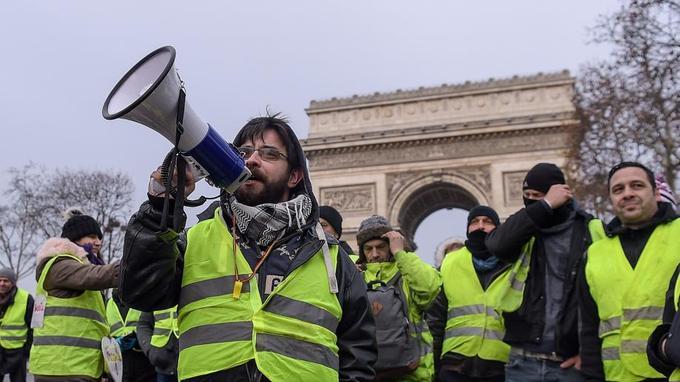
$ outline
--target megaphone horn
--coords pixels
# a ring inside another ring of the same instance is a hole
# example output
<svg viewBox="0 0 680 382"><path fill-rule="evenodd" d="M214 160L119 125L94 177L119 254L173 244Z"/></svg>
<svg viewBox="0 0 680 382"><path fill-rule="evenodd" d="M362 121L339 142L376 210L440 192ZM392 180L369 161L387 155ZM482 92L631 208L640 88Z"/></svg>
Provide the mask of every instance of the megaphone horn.
<svg viewBox="0 0 680 382"><path fill-rule="evenodd" d="M172 46L165 46L150 53L133 66L118 82L107 97L102 110L103 117L108 120L120 118L127 119L149 127L162 135L176 146L190 164L197 179L207 176L214 185L232 193L251 176L250 171L246 168L244 160L235 148L224 140L212 127L201 120L186 101L180 102L180 96L184 91L184 85L174 66L176 51ZM182 127L180 139L176 143L179 114Z"/></svg>

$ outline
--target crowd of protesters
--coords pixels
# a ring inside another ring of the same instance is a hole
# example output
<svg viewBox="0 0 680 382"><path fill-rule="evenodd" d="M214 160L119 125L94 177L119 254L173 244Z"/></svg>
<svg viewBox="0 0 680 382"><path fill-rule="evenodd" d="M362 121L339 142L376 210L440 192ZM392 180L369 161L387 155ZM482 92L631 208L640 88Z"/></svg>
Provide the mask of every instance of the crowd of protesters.
<svg viewBox="0 0 680 382"><path fill-rule="evenodd" d="M357 229L355 247L342 240L343 212L317 203L301 145L286 120L270 116L251 119L239 132L233 143L254 175L232 195L225 195L200 215L199 223L184 229L185 216L172 216L172 200L156 170L151 175L148 199L128 222L122 261L106 265L100 255L102 232L95 218L76 212L63 225L61 237L47 240L36 255L36 296L16 286L17 276L9 269L0 270L0 375L9 375L11 381L25 381L27 360L36 381L268 381L661 381L680 379L680 318L679 311L680 225L671 188L641 163L623 162L611 168L607 182L614 219L604 222L581 209L558 166L541 162L528 171L522 186L524 206L502 222L494 209L478 205L468 212L465 238L450 237L437 248L437 269L422 260L409 238L383 216L367 216ZM112 338L121 354L122 374L118 376L101 349L102 338ZM188 172L184 186L186 196L194 190L195 181Z"/></svg>

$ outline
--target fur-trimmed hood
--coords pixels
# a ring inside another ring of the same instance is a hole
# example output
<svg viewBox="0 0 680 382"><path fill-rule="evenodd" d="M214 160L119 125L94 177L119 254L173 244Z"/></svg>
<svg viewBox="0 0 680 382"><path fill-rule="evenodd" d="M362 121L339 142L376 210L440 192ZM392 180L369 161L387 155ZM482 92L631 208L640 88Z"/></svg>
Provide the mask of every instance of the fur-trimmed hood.
<svg viewBox="0 0 680 382"><path fill-rule="evenodd" d="M41 246L36 255L36 264L39 264L46 259L52 257L63 254L67 254L75 256L87 262L87 252L81 247L69 240L64 238L58 238L54 237L49 239Z"/></svg>

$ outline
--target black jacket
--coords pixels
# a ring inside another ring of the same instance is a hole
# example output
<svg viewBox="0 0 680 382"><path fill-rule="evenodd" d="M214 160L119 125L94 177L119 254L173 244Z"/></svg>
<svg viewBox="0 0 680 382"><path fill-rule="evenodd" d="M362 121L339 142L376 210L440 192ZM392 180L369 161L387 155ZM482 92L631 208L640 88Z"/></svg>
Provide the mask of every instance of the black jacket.
<svg viewBox="0 0 680 382"><path fill-rule="evenodd" d="M184 234L178 235L169 229L160 229L161 210L146 201L129 222L125 238L124 253L121 265L120 292L123 299L130 307L144 311L161 310L178 304L183 268L183 254L186 247L186 238ZM373 364L377 358L377 352L375 340L375 326L368 302L365 281L345 252L340 249L336 273L339 289L338 297L343 313L337 330L339 353L339 369L340 381L368 381L373 379ZM322 242L315 237L307 240L290 267L288 273L305 262L321 248ZM228 374L229 381L243 378L251 372L244 365L233 369L213 375L215 381ZM337 243L327 236L330 246ZM211 376L205 376L201 379L210 380Z"/></svg>
<svg viewBox="0 0 680 382"><path fill-rule="evenodd" d="M585 275L585 260L579 272L579 296L581 323L580 340L581 344L582 372L587 381L597 381L604 380L604 373L601 356L601 341L598 335L600 321L596 304L590 292ZM614 218L604 229L608 237L619 236L623 250L632 267L635 266L650 236L658 225L673 221L676 217L675 212L664 203L659 203L659 209L648 225L635 230L631 230L622 226L618 218ZM668 293L671 293L670 300L672 300L672 290L666 293L666 299L668 303Z"/></svg>
<svg viewBox="0 0 680 382"><path fill-rule="evenodd" d="M553 219L553 210L549 208L545 202L539 201L513 214L502 224L487 236L486 243L488 250L505 262L513 263L519 258L523 246L534 236L535 241L532 251L528 277L521 307L515 312L504 314L506 330L504 341L514 346L541 345L545 322L546 301L545 294L546 264L541 229L549 227ZM587 225L593 217L580 209L575 210L568 268L570 273L563 286L564 300L558 314L555 337L555 352L566 359L579 354L577 301L576 296L576 276L584 253L591 240Z"/></svg>

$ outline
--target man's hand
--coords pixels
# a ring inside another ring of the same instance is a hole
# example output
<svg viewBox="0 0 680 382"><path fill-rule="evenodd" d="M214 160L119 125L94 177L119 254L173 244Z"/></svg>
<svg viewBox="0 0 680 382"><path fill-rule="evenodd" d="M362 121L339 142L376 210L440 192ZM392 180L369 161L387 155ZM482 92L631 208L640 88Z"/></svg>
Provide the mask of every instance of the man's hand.
<svg viewBox="0 0 680 382"><path fill-rule="evenodd" d="M544 198L545 201L553 210L559 208L573 198L573 194L569 187L565 184L556 184L551 186Z"/></svg>
<svg viewBox="0 0 680 382"><path fill-rule="evenodd" d="M577 355L570 358L569 358L560 364L561 369L567 369L573 367L577 370L581 370L581 359L580 355Z"/></svg>
<svg viewBox="0 0 680 382"><path fill-rule="evenodd" d="M381 237L388 239L391 253L394 255L398 252L404 249L404 245L405 241L404 237L397 231L391 231L386 233Z"/></svg>
<svg viewBox="0 0 680 382"><path fill-rule="evenodd" d="M152 172L150 177L148 193L153 196L161 197L165 197L165 187L162 179L160 167ZM185 198L195 190L195 180L190 168L190 164L187 163L185 170ZM177 170L173 168L172 183L173 188L177 186ZM173 198L172 195L169 197Z"/></svg>

